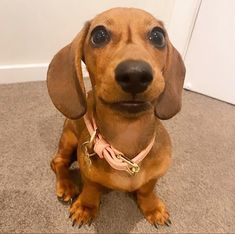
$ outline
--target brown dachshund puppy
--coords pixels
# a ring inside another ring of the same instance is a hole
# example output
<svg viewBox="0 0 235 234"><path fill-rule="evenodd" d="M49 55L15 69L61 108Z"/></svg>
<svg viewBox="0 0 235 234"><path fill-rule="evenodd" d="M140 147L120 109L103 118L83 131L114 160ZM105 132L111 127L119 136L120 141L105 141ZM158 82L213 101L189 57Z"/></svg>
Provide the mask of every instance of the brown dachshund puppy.
<svg viewBox="0 0 235 234"><path fill-rule="evenodd" d="M169 214L164 203L157 196L154 192L155 183L167 170L171 162L171 144L169 136L159 119L168 119L174 116L181 108L181 96L185 73L185 67L180 55L170 42L166 30L161 22L145 11L131 8L114 8L98 15L92 20L86 23L84 27L71 43L58 52L50 63L47 80L49 94L54 104L67 118L65 122L57 153L51 163L52 168L56 175L56 195L64 201L70 201L78 192L70 177L70 165L77 159L73 157L75 151L79 164L83 185L82 191L70 207L70 216L74 224L89 224L97 216L102 192L106 188L120 190L135 193L138 206L147 220L154 225L163 224L170 225ZM84 120L84 114L95 121L99 135L106 141L105 145L118 150L123 157L117 158L127 165L127 170L115 169L104 156L94 153L93 144L98 139L96 134L91 138ZM81 66L81 60L85 63L90 76L92 89L86 98ZM145 157L137 164L133 162L136 155L147 150ZM88 142L89 146L84 145L84 142Z"/></svg>

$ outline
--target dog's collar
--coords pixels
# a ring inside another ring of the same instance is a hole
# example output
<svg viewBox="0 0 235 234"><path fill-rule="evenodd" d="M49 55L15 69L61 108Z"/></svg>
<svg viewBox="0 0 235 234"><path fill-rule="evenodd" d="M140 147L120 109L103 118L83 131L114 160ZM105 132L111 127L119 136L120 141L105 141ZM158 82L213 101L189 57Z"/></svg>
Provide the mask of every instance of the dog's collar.
<svg viewBox="0 0 235 234"><path fill-rule="evenodd" d="M90 163L91 163L90 157L95 155L97 154L100 158L104 158L109 164L111 167L117 170L127 171L128 173L132 175L136 174L140 170L140 166L138 165L148 154L152 148L155 140L155 134L148 146L144 149L136 156L132 159L131 160L126 157L123 153L116 149L107 142L101 135L98 131L96 123L94 117L92 116L91 121L86 113L84 116L84 121L91 137L90 140L83 143L82 147Z"/></svg>

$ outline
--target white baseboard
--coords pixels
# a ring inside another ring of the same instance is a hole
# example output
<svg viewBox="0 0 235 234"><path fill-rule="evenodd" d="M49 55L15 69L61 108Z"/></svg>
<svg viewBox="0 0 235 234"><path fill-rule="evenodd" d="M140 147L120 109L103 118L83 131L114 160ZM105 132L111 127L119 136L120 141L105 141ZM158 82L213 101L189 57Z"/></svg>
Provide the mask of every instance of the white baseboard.
<svg viewBox="0 0 235 234"><path fill-rule="evenodd" d="M40 81L46 80L46 76L49 63L38 63L36 64L22 64L4 65L0 65L0 84L19 83L19 82ZM89 76L85 66L86 65L82 64L83 74L84 78L85 77Z"/></svg>

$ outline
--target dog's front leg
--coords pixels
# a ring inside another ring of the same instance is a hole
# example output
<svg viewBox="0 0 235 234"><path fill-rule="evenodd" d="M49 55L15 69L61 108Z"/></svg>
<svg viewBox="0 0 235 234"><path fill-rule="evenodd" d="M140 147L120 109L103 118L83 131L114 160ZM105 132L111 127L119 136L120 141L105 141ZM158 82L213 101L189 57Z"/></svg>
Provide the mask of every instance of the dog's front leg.
<svg viewBox="0 0 235 234"><path fill-rule="evenodd" d="M166 209L165 205L161 199L157 197L158 196L154 193L154 189L157 179L156 181L155 179L150 181L146 184L139 188L136 192L137 198L137 202L139 207L147 220L157 228L158 226L156 225L160 224L164 224L168 226L171 222L169 219L169 214Z"/></svg>
<svg viewBox="0 0 235 234"><path fill-rule="evenodd" d="M60 140L58 150L55 156L51 162L51 167L54 172L55 172L56 176L56 194L59 200L66 203L72 200L78 193L79 192L77 187L72 181L72 180L69 168L72 163L76 160L76 157L74 157L74 152L76 152L77 146L77 138L72 130L72 125L70 121L66 119L64 126L63 132L61 137Z"/></svg>
<svg viewBox="0 0 235 234"><path fill-rule="evenodd" d="M99 208L102 191L102 187L98 184L89 181L85 179L83 179L83 184L84 182L83 188L81 193L76 200L71 206L70 211L70 216L73 222L73 225L77 223L80 227L84 224L91 224L94 218L96 218L98 211Z"/></svg>

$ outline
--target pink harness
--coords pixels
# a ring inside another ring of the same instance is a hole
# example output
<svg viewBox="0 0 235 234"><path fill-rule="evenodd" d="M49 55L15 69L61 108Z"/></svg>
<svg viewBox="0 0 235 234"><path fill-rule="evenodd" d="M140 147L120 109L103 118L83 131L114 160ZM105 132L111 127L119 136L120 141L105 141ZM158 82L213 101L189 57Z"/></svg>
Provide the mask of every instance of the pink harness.
<svg viewBox="0 0 235 234"><path fill-rule="evenodd" d="M155 140L155 134L148 146L143 150L135 157L131 160L125 157L124 154L113 147L106 141L103 138L100 133L98 133L97 125L96 125L94 117L92 115L92 119L91 121L88 117L86 113L84 116L84 120L89 133L91 137L89 142L85 142L85 148L87 144L92 145L93 151L94 151L92 154L88 153L87 147L86 152L88 157L92 156L96 154L101 158L103 158L108 162L111 167L117 170L127 171L128 172L132 175L133 175L138 172L139 172L140 168L138 164L145 158L152 148Z"/></svg>

